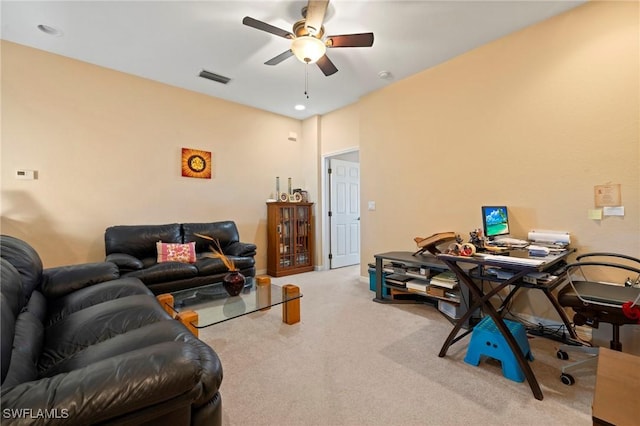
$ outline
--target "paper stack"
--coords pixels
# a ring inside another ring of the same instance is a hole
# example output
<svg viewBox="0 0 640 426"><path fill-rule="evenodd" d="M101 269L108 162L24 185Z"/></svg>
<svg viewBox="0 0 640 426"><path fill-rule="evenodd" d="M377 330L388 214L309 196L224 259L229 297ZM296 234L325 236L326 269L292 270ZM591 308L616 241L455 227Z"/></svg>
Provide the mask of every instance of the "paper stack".
<svg viewBox="0 0 640 426"><path fill-rule="evenodd" d="M436 275L431 278L430 284L435 286L444 287L450 289L456 288L458 285L458 279L455 273L451 271L445 271Z"/></svg>

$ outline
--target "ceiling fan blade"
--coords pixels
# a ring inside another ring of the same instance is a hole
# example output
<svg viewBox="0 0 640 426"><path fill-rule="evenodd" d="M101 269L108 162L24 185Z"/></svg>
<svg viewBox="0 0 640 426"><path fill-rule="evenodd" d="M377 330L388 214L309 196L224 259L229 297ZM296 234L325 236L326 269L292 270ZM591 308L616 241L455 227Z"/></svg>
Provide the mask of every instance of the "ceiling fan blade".
<svg viewBox="0 0 640 426"><path fill-rule="evenodd" d="M293 52L290 50L288 50L284 52L265 62L265 65L276 65L288 58L292 56L293 56Z"/></svg>
<svg viewBox="0 0 640 426"><path fill-rule="evenodd" d="M326 54L325 54L316 62L318 66L325 75L325 76L329 76L337 72L338 70L331 60L328 58Z"/></svg>
<svg viewBox="0 0 640 426"><path fill-rule="evenodd" d="M242 24L246 25L284 38L290 39L294 39L294 35L287 31L255 19L247 16L248 17L243 18Z"/></svg>
<svg viewBox="0 0 640 426"><path fill-rule="evenodd" d="M326 12L328 6L329 0L309 0L306 11L305 22L305 27L311 36L320 33L323 23Z"/></svg>
<svg viewBox="0 0 640 426"><path fill-rule="evenodd" d="M328 36L326 41L327 47L331 48L342 47L370 47L373 45L374 37L374 33L363 33L359 34L336 35Z"/></svg>

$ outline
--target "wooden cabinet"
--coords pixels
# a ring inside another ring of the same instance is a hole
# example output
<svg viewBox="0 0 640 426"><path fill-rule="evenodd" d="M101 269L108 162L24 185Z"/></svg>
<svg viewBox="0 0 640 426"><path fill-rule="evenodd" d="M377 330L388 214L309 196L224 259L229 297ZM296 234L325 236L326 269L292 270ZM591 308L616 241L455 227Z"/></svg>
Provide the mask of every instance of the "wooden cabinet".
<svg viewBox="0 0 640 426"><path fill-rule="evenodd" d="M314 230L313 219L313 203L298 203L272 202L267 204L267 228L268 232L267 263L267 272L269 276L277 277L306 272L313 270L313 234Z"/></svg>

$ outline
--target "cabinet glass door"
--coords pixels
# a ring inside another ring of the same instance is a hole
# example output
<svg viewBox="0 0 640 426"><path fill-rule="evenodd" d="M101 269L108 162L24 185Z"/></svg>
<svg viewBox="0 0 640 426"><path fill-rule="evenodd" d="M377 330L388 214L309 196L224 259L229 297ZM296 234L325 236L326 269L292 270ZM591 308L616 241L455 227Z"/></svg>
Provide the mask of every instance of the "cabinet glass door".
<svg viewBox="0 0 640 426"><path fill-rule="evenodd" d="M288 267L292 266L295 259L295 246L294 209L290 207L282 207L280 211L280 222L278 226L279 232L280 267Z"/></svg>
<svg viewBox="0 0 640 426"><path fill-rule="evenodd" d="M295 259L296 265L301 266L308 265L310 261L309 246L309 229L310 225L309 208L304 206L298 206L296 209L296 254Z"/></svg>

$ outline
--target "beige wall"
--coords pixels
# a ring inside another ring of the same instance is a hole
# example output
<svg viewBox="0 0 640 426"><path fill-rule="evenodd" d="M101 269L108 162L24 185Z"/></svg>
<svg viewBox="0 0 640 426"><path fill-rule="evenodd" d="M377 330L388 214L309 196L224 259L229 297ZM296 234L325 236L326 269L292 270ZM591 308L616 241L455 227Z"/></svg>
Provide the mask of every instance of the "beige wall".
<svg viewBox="0 0 640 426"><path fill-rule="evenodd" d="M320 147L320 116L314 116L307 119L302 122L302 134L305 142L303 155L297 160L303 167L303 172L304 182L303 187L310 191L310 194L315 194L312 200L315 204L313 209L315 229L314 230L315 239L313 243L314 247L313 260L314 265L318 268L322 265L320 238L319 236L322 232L321 223L319 217L321 210L322 200L318 183L319 181L319 165L317 160Z"/></svg>
<svg viewBox="0 0 640 426"><path fill-rule="evenodd" d="M321 155L329 155L339 153L349 150L358 148L360 143L360 110L359 103L355 103L344 107L339 110L322 115L321 138Z"/></svg>
<svg viewBox="0 0 640 426"><path fill-rule="evenodd" d="M241 240L258 244L257 269L266 269L266 201L275 191L275 176L280 176L283 187L290 176L294 187L309 184L312 200L317 196L314 179L300 158L314 159L317 142L311 137L312 148L306 146L300 121L224 101L10 43L2 41L2 232L27 240L39 251L46 266L104 259L103 233L107 226L121 224L150 224L195 221L235 220L239 228ZM214 158L214 177L210 180L180 177L180 155L182 147L212 151ZM17 168L38 170L38 179L33 181L15 180L14 175ZM298 141L288 141L289 132L298 133Z"/></svg>
<svg viewBox="0 0 640 426"><path fill-rule="evenodd" d="M579 250L616 250L640 256L639 50L638 2L591 3L480 48L361 99L360 143L362 176L361 208L369 200L376 201L377 211L362 213L362 248L363 269L376 252L414 248L412 238L450 229L467 237L470 230L481 226L480 206L484 204L506 204L510 208L513 234L524 237L530 228L568 230ZM621 184L626 217L610 217L600 221L588 219L587 210L593 207L593 186L609 182Z"/></svg>

